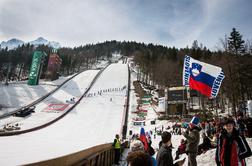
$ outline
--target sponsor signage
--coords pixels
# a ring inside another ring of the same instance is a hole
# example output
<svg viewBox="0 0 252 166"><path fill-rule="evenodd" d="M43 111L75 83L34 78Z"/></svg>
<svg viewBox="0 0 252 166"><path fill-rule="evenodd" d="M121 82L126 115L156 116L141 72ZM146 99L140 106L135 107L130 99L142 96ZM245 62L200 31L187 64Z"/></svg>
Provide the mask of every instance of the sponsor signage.
<svg viewBox="0 0 252 166"><path fill-rule="evenodd" d="M31 66L29 76L28 85L37 85L38 83L39 78L40 74L40 70L42 58L46 54L41 51L36 51L33 53L33 57Z"/></svg>
<svg viewBox="0 0 252 166"><path fill-rule="evenodd" d="M50 104L42 111L47 112L61 112L65 110L69 105L70 104Z"/></svg>

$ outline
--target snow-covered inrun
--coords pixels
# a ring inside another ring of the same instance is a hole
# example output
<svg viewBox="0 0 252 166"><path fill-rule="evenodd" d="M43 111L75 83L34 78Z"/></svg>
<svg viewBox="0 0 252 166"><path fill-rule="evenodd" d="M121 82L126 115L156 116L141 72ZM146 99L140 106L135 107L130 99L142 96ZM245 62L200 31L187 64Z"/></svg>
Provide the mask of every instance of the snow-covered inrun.
<svg viewBox="0 0 252 166"><path fill-rule="evenodd" d="M31 163L54 158L69 154L101 144L112 142L115 134L121 132L121 127L124 116L124 108L126 96L128 77L128 69L126 64L112 64L101 74L85 98L83 98L77 106L63 118L49 126L40 130L20 135L0 137L0 146L2 150L0 152L0 165L19 165ZM86 88L86 83L91 81L93 77L82 77L72 82L72 86L67 90L59 90L57 96L52 97L56 100L66 100L66 95L76 96L76 94L80 94L79 88ZM84 76L86 72L90 75L96 75L97 70L83 72ZM28 122L31 125L37 124L35 119ZM48 114L53 116L54 112L48 112ZM26 123L25 120L21 123Z"/></svg>

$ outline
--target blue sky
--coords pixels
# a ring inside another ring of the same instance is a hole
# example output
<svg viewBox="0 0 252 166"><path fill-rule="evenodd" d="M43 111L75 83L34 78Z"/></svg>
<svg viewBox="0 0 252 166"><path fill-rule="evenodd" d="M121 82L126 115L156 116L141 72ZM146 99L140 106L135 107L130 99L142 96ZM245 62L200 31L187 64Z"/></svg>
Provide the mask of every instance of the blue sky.
<svg viewBox="0 0 252 166"><path fill-rule="evenodd" d="M220 38L224 38L225 34L229 35L234 26L240 32L245 40L252 40L252 0L42 0L0 0L0 41L16 38L26 41L30 41L41 36L49 40L59 41L64 46L77 46L92 43L102 42L106 40L132 41L159 44L171 47L174 46L179 48L188 46L191 47L193 41L197 40L204 45L211 49L218 47Z"/></svg>

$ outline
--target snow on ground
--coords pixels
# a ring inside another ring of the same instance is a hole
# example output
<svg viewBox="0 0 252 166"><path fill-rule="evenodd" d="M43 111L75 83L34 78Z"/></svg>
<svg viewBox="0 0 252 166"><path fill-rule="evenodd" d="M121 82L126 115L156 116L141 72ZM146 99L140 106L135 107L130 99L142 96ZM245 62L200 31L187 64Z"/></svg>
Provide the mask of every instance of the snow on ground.
<svg viewBox="0 0 252 166"><path fill-rule="evenodd" d="M90 96L83 98L77 106L62 119L43 129L28 133L14 136L4 137L0 137L0 146L2 150L0 152L0 165L19 165L41 161L69 154L101 144L105 143L112 142L116 133L120 133L122 124L126 92L126 88L122 89L127 85L128 77L128 72L127 65L119 64L113 64L108 67L100 76L97 81L90 90ZM58 95L57 99L64 98L64 91L62 91L62 95ZM78 82L84 83L89 80L83 79ZM100 95L96 94L101 91L105 91Z"/></svg>
<svg viewBox="0 0 252 166"><path fill-rule="evenodd" d="M27 85L27 81L17 82L12 82L7 86L2 83L0 83L0 92L1 96L0 105L0 116L7 113L15 110L29 104L34 101L47 94L51 91L53 90L71 76L67 77L61 77L57 80L53 81L47 81L41 80L39 84L40 85L33 86Z"/></svg>

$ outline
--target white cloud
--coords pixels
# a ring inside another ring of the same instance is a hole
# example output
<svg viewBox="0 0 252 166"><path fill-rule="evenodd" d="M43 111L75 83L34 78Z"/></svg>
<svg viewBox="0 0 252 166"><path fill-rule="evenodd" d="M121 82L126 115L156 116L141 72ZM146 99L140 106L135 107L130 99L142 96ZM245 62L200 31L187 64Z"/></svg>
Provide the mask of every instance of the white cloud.
<svg viewBox="0 0 252 166"><path fill-rule="evenodd" d="M190 46L193 41L197 39L208 43L212 43L207 40L218 40L223 32L222 26L227 24L226 20L218 21L221 15L229 15L228 10L236 1L231 0L232 3L227 3L228 0L210 0L206 1L196 0L185 0L181 1L173 0L162 0L156 1L148 0L144 1L140 0L135 0L130 2L126 0L57 0L0 0L0 40L7 40L14 37L27 41L33 40L38 37L42 36L49 40L59 41L62 45L69 46L77 46L82 44L101 42L107 40L133 40L139 42L149 42L171 46L181 47ZM215 27L220 25L220 29ZM211 30L209 27L213 27Z"/></svg>

